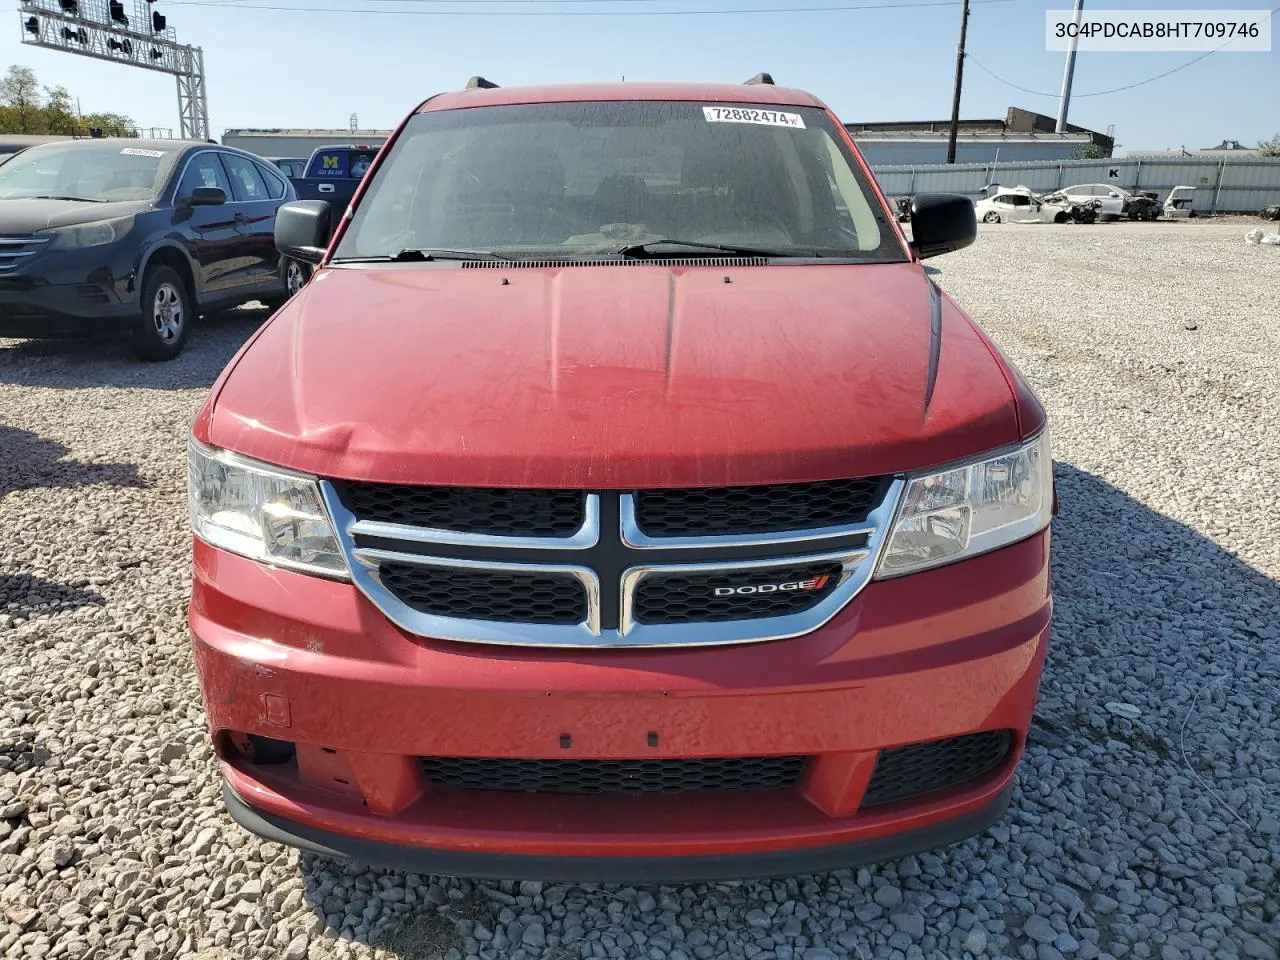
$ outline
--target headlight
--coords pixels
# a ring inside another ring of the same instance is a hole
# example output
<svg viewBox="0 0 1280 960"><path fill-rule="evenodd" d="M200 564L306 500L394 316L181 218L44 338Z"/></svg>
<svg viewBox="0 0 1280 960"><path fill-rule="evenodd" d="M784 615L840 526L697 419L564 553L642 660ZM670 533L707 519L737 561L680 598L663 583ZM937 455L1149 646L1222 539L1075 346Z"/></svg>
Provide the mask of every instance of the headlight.
<svg viewBox="0 0 1280 960"><path fill-rule="evenodd" d="M196 536L213 546L266 563L321 575L346 578L349 573L326 511L316 479L207 447L193 440L189 444L188 484L191 525Z"/></svg>
<svg viewBox="0 0 1280 960"><path fill-rule="evenodd" d="M77 249L97 246L113 242L126 234L133 227L134 216L125 217L59 228L53 231L54 239L50 249Z"/></svg>
<svg viewBox="0 0 1280 960"><path fill-rule="evenodd" d="M938 472L910 476L892 531L880 560L877 575L882 578L922 570L984 553L1029 537L1047 527L1051 519L1053 495L1052 464L1047 431L1043 431L1035 439L1019 447Z"/></svg>

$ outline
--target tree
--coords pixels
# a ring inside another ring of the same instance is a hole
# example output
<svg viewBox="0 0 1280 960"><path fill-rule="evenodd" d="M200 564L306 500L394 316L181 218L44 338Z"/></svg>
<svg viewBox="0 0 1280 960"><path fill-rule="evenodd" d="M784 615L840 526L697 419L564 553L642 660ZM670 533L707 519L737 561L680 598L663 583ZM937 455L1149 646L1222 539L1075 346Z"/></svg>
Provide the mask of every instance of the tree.
<svg viewBox="0 0 1280 960"><path fill-rule="evenodd" d="M1077 153L1076 159L1087 160L1101 159L1101 152L1095 143L1091 142L1081 148Z"/></svg>
<svg viewBox="0 0 1280 960"><path fill-rule="evenodd" d="M101 129L103 137L134 137L138 135L136 127L132 119L125 115L109 112L84 114L80 121L81 130Z"/></svg>
<svg viewBox="0 0 1280 960"><path fill-rule="evenodd" d="M1259 149L1261 157L1280 157L1280 133L1277 133L1273 138L1259 142Z"/></svg>
<svg viewBox="0 0 1280 960"><path fill-rule="evenodd" d="M125 115L108 112L93 113L77 118L71 93L63 86L41 87L32 69L12 64L0 82L0 133L39 135L89 136L92 129L101 128L103 136L137 136L134 122Z"/></svg>
<svg viewBox="0 0 1280 960"><path fill-rule="evenodd" d="M71 135L76 133L76 117L73 109L71 96L65 87L44 87L45 101L43 109L48 134Z"/></svg>
<svg viewBox="0 0 1280 960"><path fill-rule="evenodd" d="M30 68L17 65L11 65L5 77L0 82L0 103L10 115L4 118L7 123L5 132L27 134L41 132L32 128L41 125L39 114L41 110L39 99L39 86L34 73ZM14 128L9 130L8 124L12 124Z"/></svg>

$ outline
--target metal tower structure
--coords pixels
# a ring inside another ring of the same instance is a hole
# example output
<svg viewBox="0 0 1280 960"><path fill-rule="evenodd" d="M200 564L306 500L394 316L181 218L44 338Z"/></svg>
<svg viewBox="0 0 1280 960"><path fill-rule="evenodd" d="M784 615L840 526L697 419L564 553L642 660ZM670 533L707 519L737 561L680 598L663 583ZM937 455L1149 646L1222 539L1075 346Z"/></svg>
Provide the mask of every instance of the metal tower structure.
<svg viewBox="0 0 1280 960"><path fill-rule="evenodd" d="M132 0L132 14L126 12L124 0L20 0L19 10L23 43L170 74L176 78L181 137L185 139L208 140L210 135L202 48L178 44L173 28L166 25L166 18L152 7L153 0Z"/></svg>

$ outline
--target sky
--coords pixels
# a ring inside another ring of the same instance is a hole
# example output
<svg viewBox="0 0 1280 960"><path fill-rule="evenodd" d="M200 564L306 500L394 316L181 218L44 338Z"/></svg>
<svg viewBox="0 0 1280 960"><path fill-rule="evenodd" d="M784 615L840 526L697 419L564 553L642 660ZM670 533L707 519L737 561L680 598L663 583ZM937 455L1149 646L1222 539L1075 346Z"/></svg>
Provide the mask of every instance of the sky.
<svg viewBox="0 0 1280 960"><path fill-rule="evenodd" d="M763 69L780 85L803 88L822 98L844 122L944 119L950 115L961 0L155 0L181 42L204 48L212 136L230 127L347 128L354 112L362 129L390 128L427 95L463 86L476 73L505 86L558 82L683 80L741 82ZM1275 26L1272 52L1219 52L1170 75L1116 94L1091 95L1144 80L1188 62L1197 53L1079 53L1069 121L1104 133L1113 123L1119 150L1204 148L1232 138L1250 147L1280 131L1280 31ZM971 0L961 117L1002 117L1011 105L1056 116L1066 54L1045 51L1045 10L1070 8L1072 0ZM175 80L167 75L21 44L17 0L9 0L15 23L0 35L4 63L30 66L43 84L67 86L85 113L104 109L127 114L141 127L178 127ZM1270 8L1280 0L1086 0L1086 10Z"/></svg>

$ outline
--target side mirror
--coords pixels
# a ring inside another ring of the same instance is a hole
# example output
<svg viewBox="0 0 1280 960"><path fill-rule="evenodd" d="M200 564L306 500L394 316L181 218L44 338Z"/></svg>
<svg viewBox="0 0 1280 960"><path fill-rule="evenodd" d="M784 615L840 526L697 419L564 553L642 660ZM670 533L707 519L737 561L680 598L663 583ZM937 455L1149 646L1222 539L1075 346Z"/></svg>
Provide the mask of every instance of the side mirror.
<svg viewBox="0 0 1280 960"><path fill-rule="evenodd" d="M204 186L194 188L190 196L184 200L186 206L209 206L222 205L227 202L226 194L221 188Z"/></svg>
<svg viewBox="0 0 1280 960"><path fill-rule="evenodd" d="M975 209L972 201L967 197L956 194L933 193L916 195L912 201L910 215L912 235L911 246L921 260L962 249L972 244L976 238L977 226Z"/></svg>
<svg viewBox="0 0 1280 960"><path fill-rule="evenodd" d="M274 231L275 246L281 254L295 260L312 264L321 263L328 245L330 205L327 201L311 200L302 200L285 203L277 210Z"/></svg>

